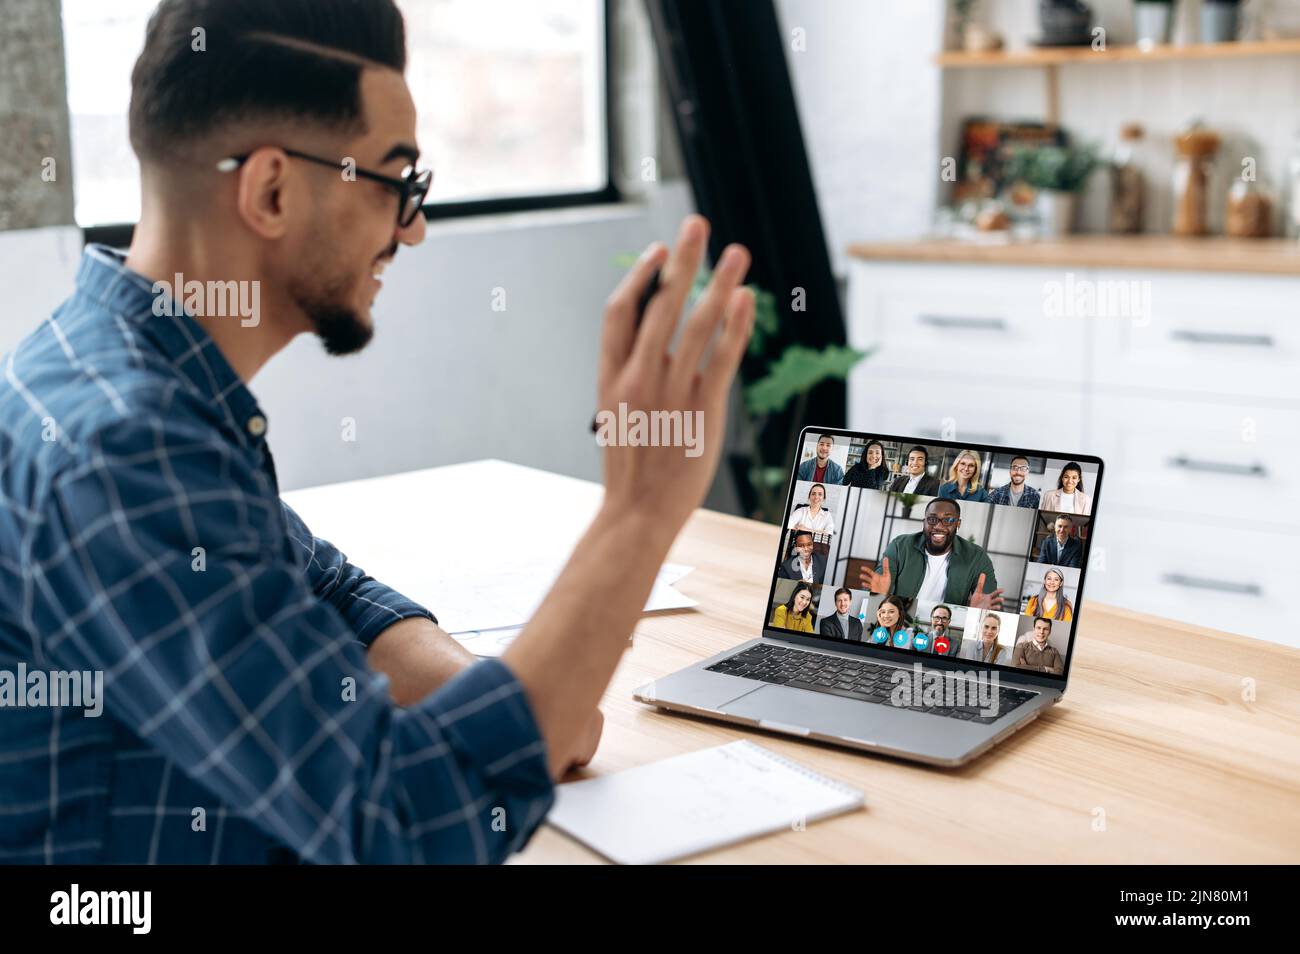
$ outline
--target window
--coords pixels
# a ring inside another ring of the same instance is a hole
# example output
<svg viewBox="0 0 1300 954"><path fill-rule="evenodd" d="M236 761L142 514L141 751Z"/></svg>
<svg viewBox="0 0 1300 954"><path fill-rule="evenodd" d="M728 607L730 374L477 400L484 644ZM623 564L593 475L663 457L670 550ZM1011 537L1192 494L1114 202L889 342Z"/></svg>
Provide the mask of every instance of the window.
<svg viewBox="0 0 1300 954"><path fill-rule="evenodd" d="M604 0L397 0L407 20L408 80L417 106L422 162L433 166L436 175L426 212L432 216L574 204L611 199L606 66L606 6ZM85 228L136 222L140 205L138 167L128 141L127 123L131 69L143 42L145 24L158 0L62 0L77 222Z"/></svg>

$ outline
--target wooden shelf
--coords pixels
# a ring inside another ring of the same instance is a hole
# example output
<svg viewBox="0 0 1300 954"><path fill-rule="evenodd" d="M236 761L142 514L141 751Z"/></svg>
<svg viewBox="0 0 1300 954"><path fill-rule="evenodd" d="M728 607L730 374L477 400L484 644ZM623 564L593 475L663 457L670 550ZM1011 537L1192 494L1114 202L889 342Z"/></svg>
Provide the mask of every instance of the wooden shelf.
<svg viewBox="0 0 1300 954"><path fill-rule="evenodd" d="M850 244L848 253L855 258L876 261L1083 268L1110 268L1300 276L1300 240L1279 238L1245 239L1222 236L1187 238L1164 235L1119 236L1090 234L1069 236L1056 240L987 242L934 239Z"/></svg>
<svg viewBox="0 0 1300 954"><path fill-rule="evenodd" d="M1093 50L1090 46L1029 48L1020 50L973 53L962 51L946 51L935 55L934 62L943 68L983 68L1038 67L1081 64L1098 65L1110 63L1243 58L1300 55L1300 38L1268 41L1180 45L1158 45L1146 50L1135 46L1112 46L1102 51Z"/></svg>

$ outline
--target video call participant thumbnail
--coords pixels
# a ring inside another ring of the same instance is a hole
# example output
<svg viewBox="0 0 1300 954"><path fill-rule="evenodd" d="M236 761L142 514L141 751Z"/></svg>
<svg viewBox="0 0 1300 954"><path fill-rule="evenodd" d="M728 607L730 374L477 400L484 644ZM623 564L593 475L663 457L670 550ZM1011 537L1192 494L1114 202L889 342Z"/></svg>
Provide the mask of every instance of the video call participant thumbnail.
<svg viewBox="0 0 1300 954"><path fill-rule="evenodd" d="M1035 509L1040 508L1041 494L1037 489L1028 485L1029 461L1025 456L1015 456L1010 463L1010 476L1007 484L989 491L988 503Z"/></svg>
<svg viewBox="0 0 1300 954"><path fill-rule="evenodd" d="M978 454L972 450L962 450L949 469L949 479L939 487L938 496L947 499L980 502L988 502L989 494L980 479L982 462Z"/></svg>
<svg viewBox="0 0 1300 954"><path fill-rule="evenodd" d="M842 587L835 592L835 613L821 619L818 626L821 635L832 638L862 641L864 628L861 620L849 614L853 593L848 589Z"/></svg>
<svg viewBox="0 0 1300 954"><path fill-rule="evenodd" d="M1013 653L1012 666L1058 675L1064 672L1064 661L1059 651L1048 643L1052 630L1052 620L1040 616L1035 620L1032 634L1018 643Z"/></svg>
<svg viewBox="0 0 1300 954"><path fill-rule="evenodd" d="M1088 515L1091 509L1091 496L1084 491L1082 467L1077 463L1072 461L1064 465L1059 475L1056 489L1044 493L1041 509L1054 512L1061 512Z"/></svg>
<svg viewBox="0 0 1300 954"><path fill-rule="evenodd" d="M771 619L771 626L812 634L814 633L813 588L805 582L799 582L794 588L788 600L774 607Z"/></svg>
<svg viewBox="0 0 1300 954"><path fill-rule="evenodd" d="M957 656L961 641L951 631L953 611L948 605L940 603L931 610L929 631L925 635L925 645L920 644L919 639L914 641L914 648L940 655Z"/></svg>
<svg viewBox="0 0 1300 954"><path fill-rule="evenodd" d="M1064 593L1065 575L1061 569L1052 566L1044 572L1041 588L1029 598L1023 615L1071 621L1073 617L1073 606Z"/></svg>
<svg viewBox="0 0 1300 954"><path fill-rule="evenodd" d="M968 637L964 640L958 657L963 659L988 663L998 663L1003 648L999 641L1002 623L1001 618L993 613L986 613L980 623L978 636L974 638Z"/></svg>
<svg viewBox="0 0 1300 954"><path fill-rule="evenodd" d="M890 595L884 598L877 607L875 617L875 625L866 641L878 645L888 645L898 648L912 648L912 635L907 626L907 604L901 597Z"/></svg>
<svg viewBox="0 0 1300 954"><path fill-rule="evenodd" d="M786 528L820 534L829 535L834 533L834 522L832 513L823 507L826 497L826 489L823 484L814 483L809 490L806 507L796 507L791 514Z"/></svg>
<svg viewBox="0 0 1300 954"><path fill-rule="evenodd" d="M834 436L824 433L818 439L814 458L804 461L797 470L797 479L841 485L844 474L842 467L829 458L834 445Z"/></svg>
<svg viewBox="0 0 1300 954"><path fill-rule="evenodd" d="M986 551L977 544L960 537L961 509L956 500L935 499L925 508L924 531L894 537L887 546L880 567L874 570L864 566L860 572L860 585L871 592L897 594L909 600L952 603L983 609L1001 609L1003 589L998 588L995 569Z"/></svg>
<svg viewBox="0 0 1300 954"><path fill-rule="evenodd" d="M1082 543L1074 534L1075 522L1068 516L1063 514L1058 516L1053 523L1053 533L1044 539L1040 545L1036 562L1062 567L1080 568L1082 560Z"/></svg>
<svg viewBox="0 0 1300 954"><path fill-rule="evenodd" d="M927 474L928 452L924 446L916 445L909 449L906 460L904 472L895 478L888 489L892 492L917 494L923 496L937 496L939 489L939 478Z"/></svg>
<svg viewBox="0 0 1300 954"><path fill-rule="evenodd" d="M813 533L806 531L798 531L794 537L795 554L781 564L778 574L779 578L800 580L810 583L821 583L824 577L827 557L814 551Z"/></svg>
<svg viewBox="0 0 1300 954"><path fill-rule="evenodd" d="M843 485L867 489L878 490L885 489L894 476L884 461L884 448L880 441L872 440L866 444L861 459L850 467L843 477Z"/></svg>

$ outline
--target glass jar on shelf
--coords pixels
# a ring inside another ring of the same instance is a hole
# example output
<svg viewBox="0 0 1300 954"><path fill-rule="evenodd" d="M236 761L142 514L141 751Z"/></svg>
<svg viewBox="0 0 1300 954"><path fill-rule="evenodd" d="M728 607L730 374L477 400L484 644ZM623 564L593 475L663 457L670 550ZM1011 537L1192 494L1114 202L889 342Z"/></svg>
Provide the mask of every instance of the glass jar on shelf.
<svg viewBox="0 0 1300 954"><path fill-rule="evenodd" d="M1175 138L1176 157L1173 182L1174 212L1173 233L1182 236L1200 236L1208 233L1208 211L1214 159L1221 142L1220 135L1195 122Z"/></svg>
<svg viewBox="0 0 1300 954"><path fill-rule="evenodd" d="M1111 188L1110 203L1110 231L1115 234L1136 234L1142 232L1145 201L1145 183L1142 171L1137 161L1136 151L1145 131L1139 123L1126 123L1121 129L1119 142L1114 149L1109 167Z"/></svg>

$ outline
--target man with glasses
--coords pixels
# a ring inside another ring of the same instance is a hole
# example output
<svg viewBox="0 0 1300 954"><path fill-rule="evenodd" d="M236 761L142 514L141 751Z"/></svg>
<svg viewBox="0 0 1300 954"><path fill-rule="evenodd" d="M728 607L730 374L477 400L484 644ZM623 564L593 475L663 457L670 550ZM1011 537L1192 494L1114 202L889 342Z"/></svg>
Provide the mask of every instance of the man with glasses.
<svg viewBox="0 0 1300 954"><path fill-rule="evenodd" d="M940 498L931 501L925 511L923 531L895 536L887 546L881 563L877 568L863 567L860 571L860 586L874 594L888 593L921 603L942 602L980 608L1001 609L1003 590L997 587L996 573L987 552L977 544L960 537L961 511L958 501Z"/></svg>
<svg viewBox="0 0 1300 954"><path fill-rule="evenodd" d="M930 615L929 650L938 655L947 655L956 656L959 650L961 639L951 634L952 610L948 605L940 603L933 608Z"/></svg>
<svg viewBox="0 0 1300 954"><path fill-rule="evenodd" d="M417 171L416 110L405 80L405 24L392 0L163 0L152 17L133 73L129 128L142 176L143 211L128 253L88 246L71 297L6 358L0 398L0 668L103 673L101 719L47 707L8 711L0 720L0 844L4 861L53 863L498 862L525 844L551 808L556 777L591 758L601 730L599 704L672 541L711 485L723 440L729 390L752 328L753 296L742 287L749 253L729 245L694 309L680 318L709 241L707 223L693 215L683 224L675 249L652 244L605 304L596 407L673 408L703 416L703 453L696 457L625 445L604 448L605 502L552 590L502 658L476 661L439 627L429 610L364 574L281 503L263 415L248 382L298 334L314 333L332 355L359 351L375 333L371 307L395 253L424 239L422 206L431 174ZM158 304L160 278L255 286L265 313L253 322ZM414 513L401 529L432 550L450 545ZM638 326L639 304L657 273L661 281ZM413 426L426 427L424 408L412 408ZM191 46L196 27L206 30L203 50Z"/></svg>
<svg viewBox="0 0 1300 954"><path fill-rule="evenodd" d="M1025 456L1016 456L1010 462L1010 478L1008 483L990 492L989 503L1034 509L1039 507L1041 496L1039 491L1026 483L1030 464Z"/></svg>

